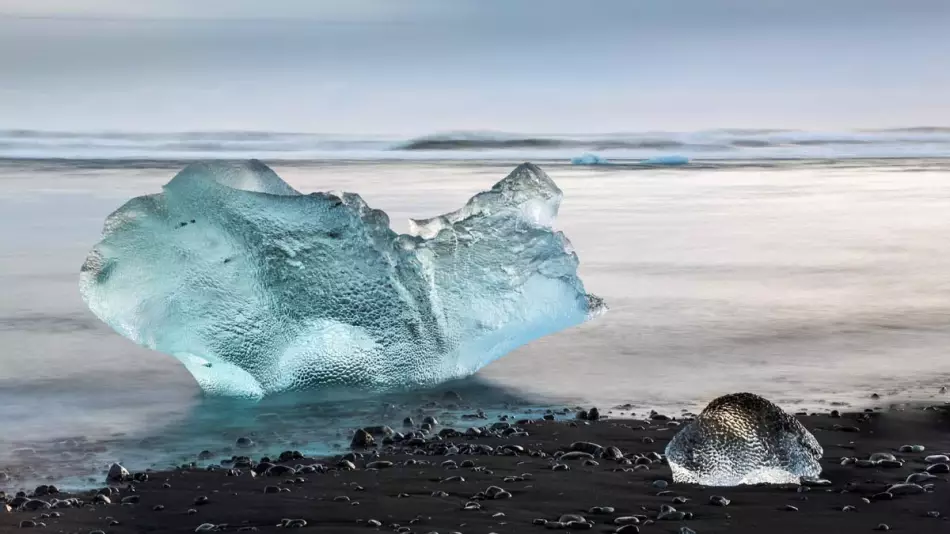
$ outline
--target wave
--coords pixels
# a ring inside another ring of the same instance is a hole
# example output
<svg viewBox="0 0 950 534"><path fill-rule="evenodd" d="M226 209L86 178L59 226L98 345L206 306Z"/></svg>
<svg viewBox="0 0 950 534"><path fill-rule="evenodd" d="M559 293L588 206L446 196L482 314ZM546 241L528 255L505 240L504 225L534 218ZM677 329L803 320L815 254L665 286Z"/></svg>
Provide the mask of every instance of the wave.
<svg viewBox="0 0 950 534"><path fill-rule="evenodd" d="M25 158L104 159L117 158L192 159L256 157L277 160L332 159L567 159L585 152L598 153L613 160L638 159L674 153L698 159L850 158L857 157L950 157L950 127L919 126L891 129L821 132L781 129L723 129L688 132L640 132L593 135L526 135L490 132L452 132L407 139L379 136L352 136L283 132L237 131L209 131L166 133L136 132L56 132L32 130L0 130L0 158Z"/></svg>

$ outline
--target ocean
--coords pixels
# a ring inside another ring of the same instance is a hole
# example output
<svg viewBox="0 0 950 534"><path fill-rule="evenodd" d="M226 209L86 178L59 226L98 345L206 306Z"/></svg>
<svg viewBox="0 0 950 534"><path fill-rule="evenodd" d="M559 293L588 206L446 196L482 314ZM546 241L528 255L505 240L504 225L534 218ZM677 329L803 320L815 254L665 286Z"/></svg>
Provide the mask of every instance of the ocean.
<svg viewBox="0 0 950 534"><path fill-rule="evenodd" d="M346 430L370 420L394 424L407 414L411 400L367 399L342 405L304 407L293 403L225 406L202 399L190 375L173 358L135 346L99 322L85 307L78 293L78 271L106 216L131 197L158 191L189 159L260 157L300 192L340 190L359 192L371 206L388 212L396 231L406 231L408 221L457 209L473 194L490 187L524 159L540 164L566 194L557 224L574 243L587 291L605 298L611 310L603 317L520 348L456 387L466 401L508 409L503 401L542 406L633 404L627 411L698 409L717 395L752 390L790 409L859 407L948 397L937 390L950 382L946 351L950 338L950 159L935 157L950 149L950 129L908 129L827 135L769 131L716 133L725 140L713 148L710 134L681 134L677 145L661 145L659 135L529 137L469 134L403 141L346 139L296 134L51 134L21 131L0 133L0 240L0 472L12 473L16 481L52 480L91 484L112 460L140 468L185 460L206 447L224 449L243 433L271 444L325 452L345 441ZM639 167L635 159L676 153L694 158L690 165L675 168ZM619 165L584 167L567 164L571 156L593 150Z"/></svg>

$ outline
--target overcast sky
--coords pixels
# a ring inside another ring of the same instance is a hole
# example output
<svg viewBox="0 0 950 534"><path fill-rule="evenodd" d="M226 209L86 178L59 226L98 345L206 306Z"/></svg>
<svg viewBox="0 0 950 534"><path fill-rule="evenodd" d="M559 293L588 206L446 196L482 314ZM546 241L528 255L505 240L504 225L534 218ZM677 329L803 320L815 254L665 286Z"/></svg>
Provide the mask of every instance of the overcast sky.
<svg viewBox="0 0 950 534"><path fill-rule="evenodd" d="M746 127L787 127L825 130L923 125L950 126L950 0L221 0L0 0L0 128L163 131L235 129L342 133L415 134L464 129L570 133Z"/></svg>

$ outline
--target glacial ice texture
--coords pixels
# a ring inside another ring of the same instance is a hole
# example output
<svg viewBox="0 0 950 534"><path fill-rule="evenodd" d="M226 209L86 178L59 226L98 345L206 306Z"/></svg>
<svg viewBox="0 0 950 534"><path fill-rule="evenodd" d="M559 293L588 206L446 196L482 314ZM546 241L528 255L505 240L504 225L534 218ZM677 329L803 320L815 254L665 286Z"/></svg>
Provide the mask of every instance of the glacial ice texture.
<svg viewBox="0 0 950 534"><path fill-rule="evenodd" d="M696 419L677 433L667 446L666 453L673 475L674 482L693 483L709 486L729 486L764 483L777 484L799 484L801 477L817 477L821 471L819 461L823 453L822 448L814 437L800 422L766 399L750 393L738 393L720 397L712 401Z"/></svg>
<svg viewBox="0 0 950 534"><path fill-rule="evenodd" d="M563 193L536 165L524 163L492 188L473 197L460 211L412 223L409 235L392 232L386 213L372 209L354 193L299 193L258 160L241 163L200 163L187 166L156 194L133 198L106 219L102 240L92 249L80 271L80 290L89 308L114 330L137 343L180 359L207 394L256 398L283 391L306 389L334 392L401 390L466 376L524 343L595 317L607 309L601 299L586 293L577 273L578 259L565 235L552 229Z"/></svg>

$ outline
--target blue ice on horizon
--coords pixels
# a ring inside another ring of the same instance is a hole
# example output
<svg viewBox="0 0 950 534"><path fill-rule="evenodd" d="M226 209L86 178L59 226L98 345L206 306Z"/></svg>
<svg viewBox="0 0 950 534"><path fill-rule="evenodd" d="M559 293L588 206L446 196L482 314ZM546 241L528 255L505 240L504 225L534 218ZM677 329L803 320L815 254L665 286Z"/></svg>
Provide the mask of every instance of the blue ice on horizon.
<svg viewBox="0 0 950 534"><path fill-rule="evenodd" d="M106 219L102 239L91 251L80 271L80 293L92 312L117 332L141 345L177 357L207 395L258 398L281 392L318 389L332 394L372 391L395 391L428 386L469 375L522 344L594 318L607 310L601 298L587 294L577 273L578 259L565 235L552 229L563 193L538 166L523 163L491 189L473 196L460 210L430 219L411 221L409 234L395 234L384 212L370 208L357 193L299 193L261 162L252 160L240 163L195 163L178 173L159 193L133 198Z"/></svg>
<svg viewBox="0 0 950 534"><path fill-rule="evenodd" d="M604 165L609 164L606 159L598 155L591 153L586 153L579 156L575 157L570 160L573 165Z"/></svg>
<svg viewBox="0 0 950 534"><path fill-rule="evenodd" d="M677 155L669 155L665 156L659 156L639 161L639 164L644 165L669 166L680 166L689 164L690 160L688 157Z"/></svg>

